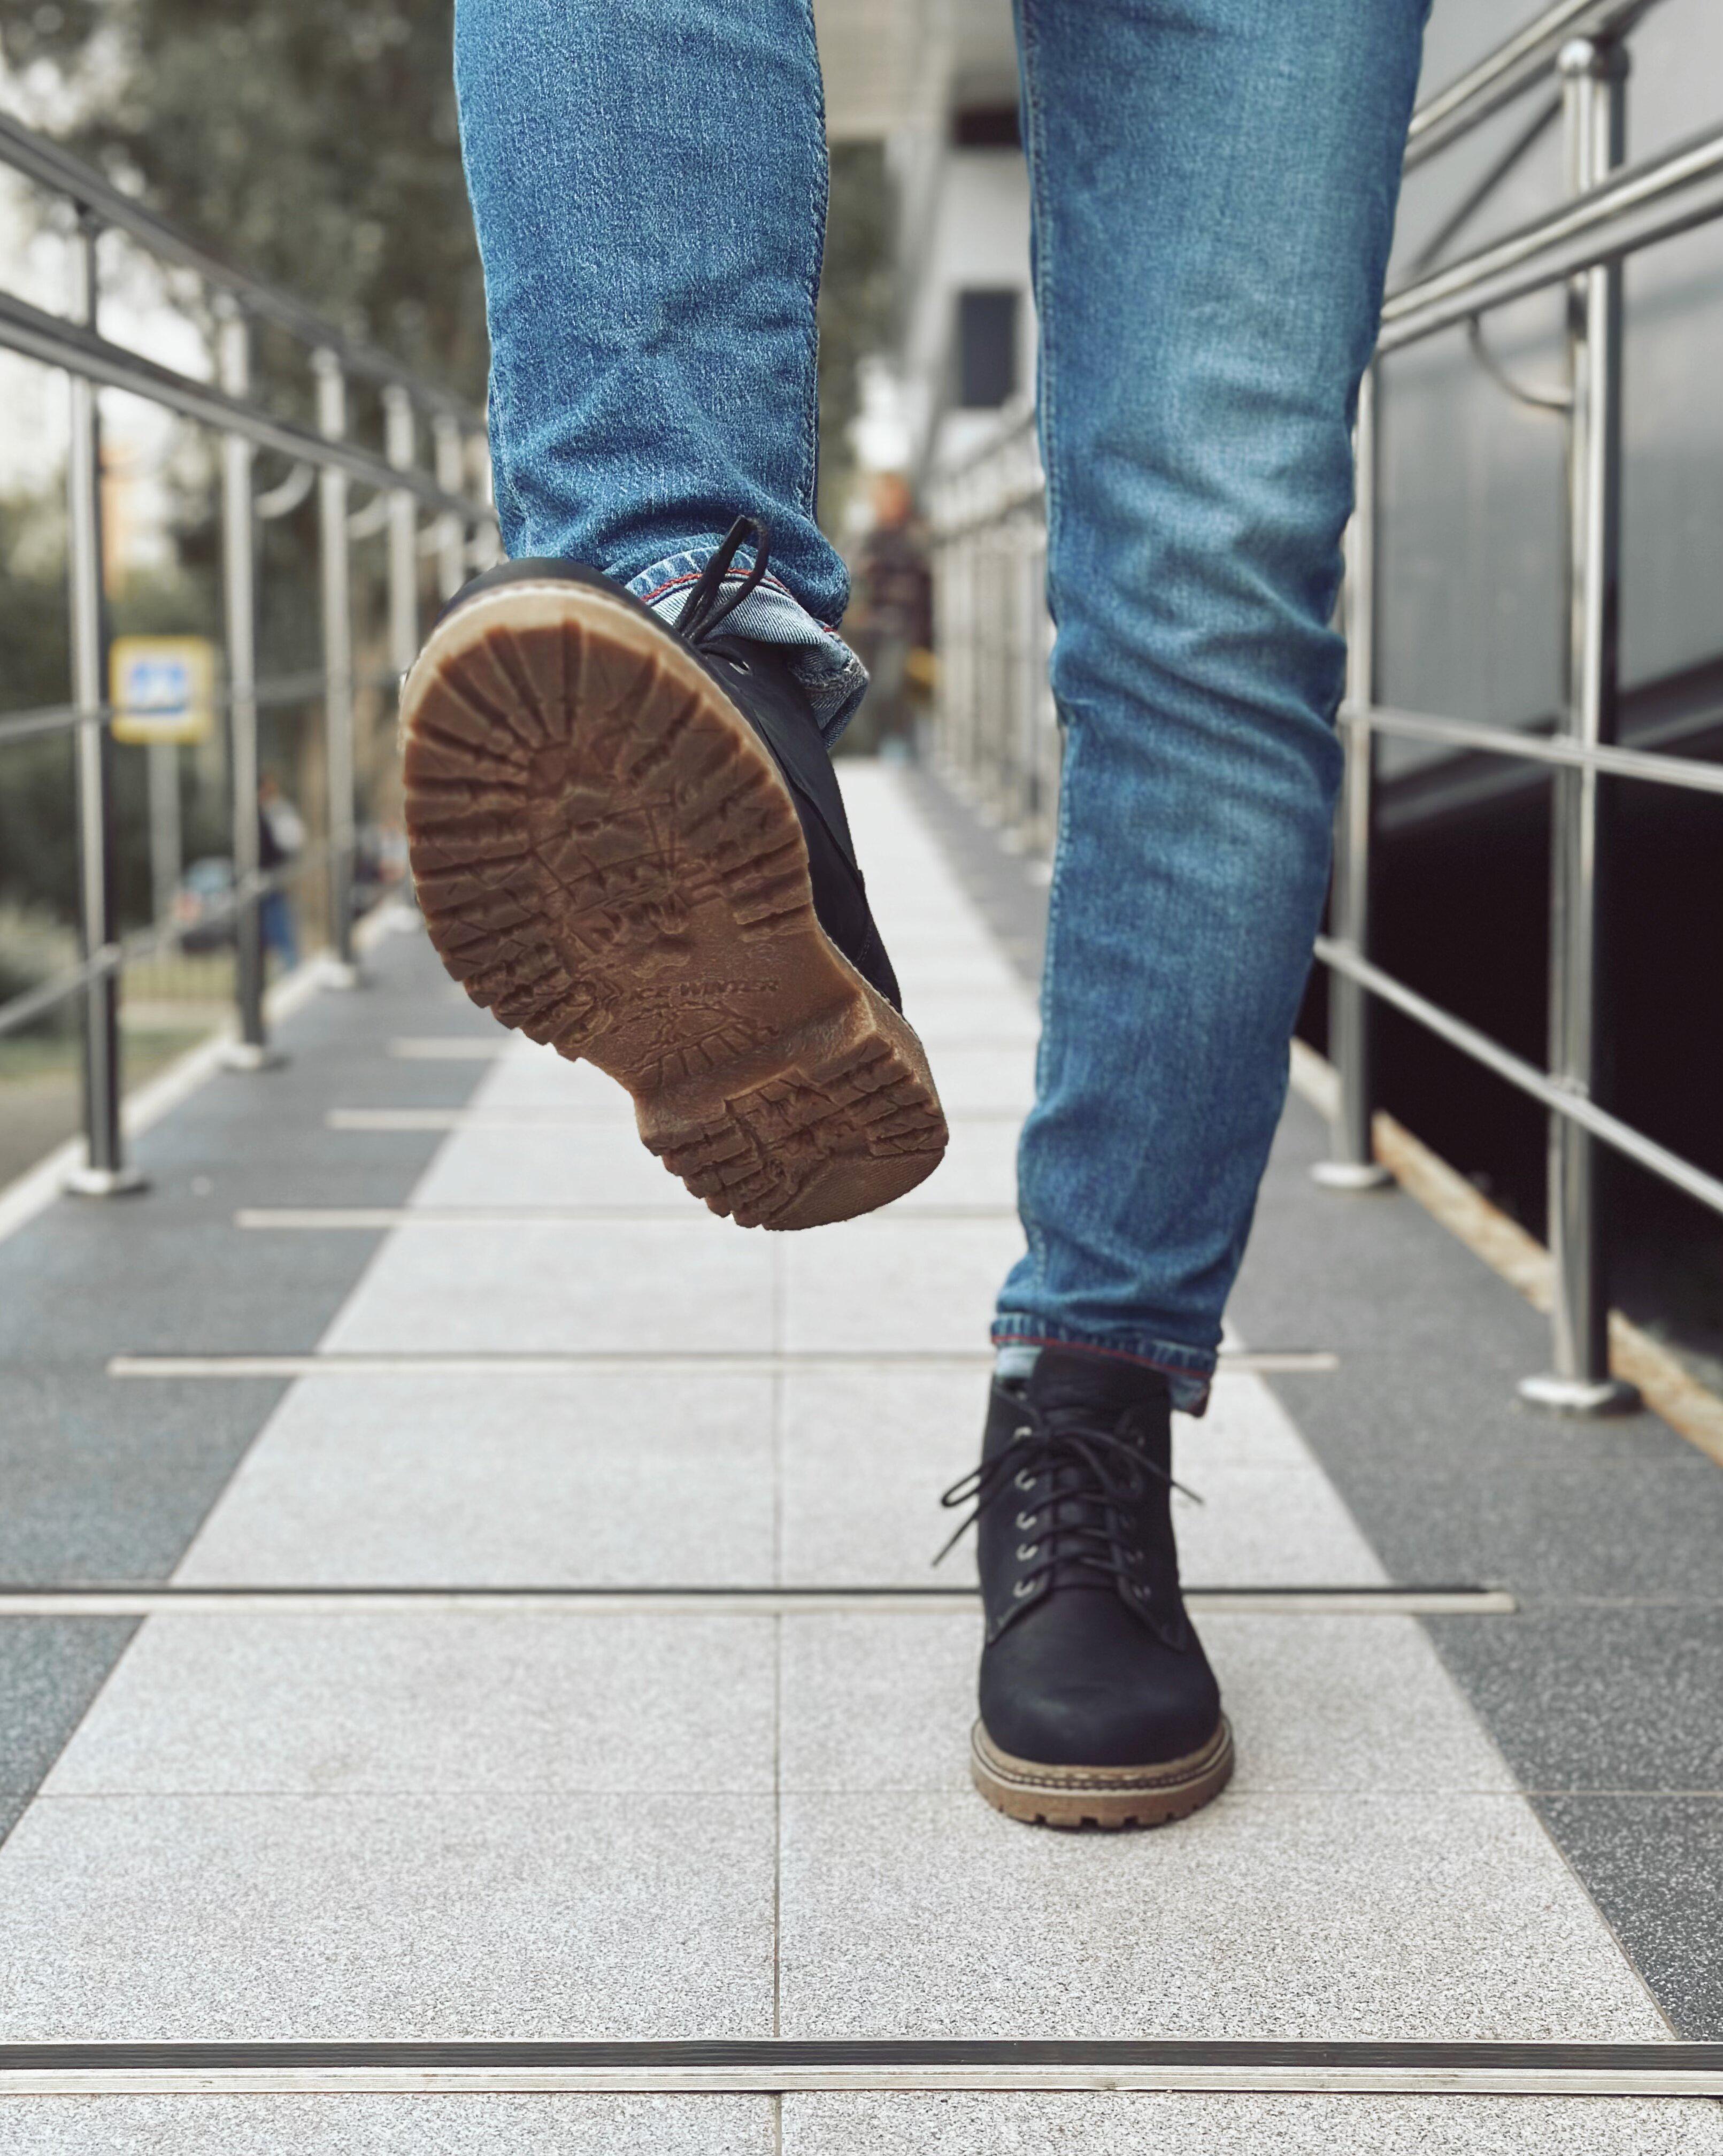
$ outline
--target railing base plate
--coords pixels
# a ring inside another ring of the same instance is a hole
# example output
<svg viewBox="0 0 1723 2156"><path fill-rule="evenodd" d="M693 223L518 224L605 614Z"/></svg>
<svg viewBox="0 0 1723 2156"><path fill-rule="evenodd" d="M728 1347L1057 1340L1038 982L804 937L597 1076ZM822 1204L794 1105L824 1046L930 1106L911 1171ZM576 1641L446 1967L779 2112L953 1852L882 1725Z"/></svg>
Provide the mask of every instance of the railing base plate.
<svg viewBox="0 0 1723 2156"><path fill-rule="evenodd" d="M1520 1398L1529 1404L1547 1412L1585 1418L1631 1414L1642 1411L1643 1402L1637 1387L1624 1380L1586 1381L1546 1374L1521 1379L1517 1389Z"/></svg>
<svg viewBox="0 0 1723 2156"><path fill-rule="evenodd" d="M222 1049L219 1060L222 1068L233 1072L254 1073L281 1068L289 1060L284 1052L265 1044L236 1040L226 1044Z"/></svg>
<svg viewBox="0 0 1723 2156"><path fill-rule="evenodd" d="M1390 1171L1378 1163L1324 1161L1313 1165L1309 1172L1312 1181L1323 1189L1342 1194L1360 1194L1386 1190L1394 1186L1394 1178Z"/></svg>
<svg viewBox="0 0 1723 2156"><path fill-rule="evenodd" d="M99 1168L86 1165L69 1170L62 1186L66 1194L89 1198L105 1199L136 1194L149 1188L149 1178L138 1168L131 1165L113 1168Z"/></svg>

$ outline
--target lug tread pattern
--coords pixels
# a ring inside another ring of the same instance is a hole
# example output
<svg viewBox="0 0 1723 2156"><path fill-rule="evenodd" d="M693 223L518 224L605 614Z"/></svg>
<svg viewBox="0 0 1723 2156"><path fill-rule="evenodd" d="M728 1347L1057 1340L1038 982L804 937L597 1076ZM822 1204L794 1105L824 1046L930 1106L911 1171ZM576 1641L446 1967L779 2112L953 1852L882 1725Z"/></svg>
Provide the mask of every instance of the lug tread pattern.
<svg viewBox="0 0 1723 2156"><path fill-rule="evenodd" d="M847 1217L888 1201L932 1172L947 1142L944 1116L916 1037L829 945L815 916L800 823L777 770L724 698L651 648L655 632L573 588L560 602L450 616L409 676L404 701L409 839L418 892L431 937L451 975L503 1023L570 1057L589 1056L630 1088L646 1144L711 1209L747 1226L795 1228Z"/></svg>

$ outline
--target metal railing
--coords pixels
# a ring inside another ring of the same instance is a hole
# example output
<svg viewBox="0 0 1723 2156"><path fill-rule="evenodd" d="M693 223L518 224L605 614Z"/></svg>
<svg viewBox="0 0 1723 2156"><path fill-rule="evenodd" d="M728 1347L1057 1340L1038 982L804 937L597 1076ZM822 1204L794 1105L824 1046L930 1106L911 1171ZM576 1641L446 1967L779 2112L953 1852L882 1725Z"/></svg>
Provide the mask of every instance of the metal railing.
<svg viewBox="0 0 1723 2156"><path fill-rule="evenodd" d="M361 689L395 684L415 656L420 630L419 557L434 554L440 593L451 594L473 564L491 558L483 420L462 402L373 348L346 336L302 302L228 264L58 146L0 116L0 161L72 213L69 313L57 316L0 290L0 346L62 372L68 384L69 433L67 462L71 701L0 716L0 753L14 742L65 732L75 737L80 962L0 1006L0 1036L76 997L82 1006L81 1116L86 1158L69 1185L86 1195L111 1195L141 1185L126 1158L121 1118L120 975L132 959L177 942L183 932L160 916L141 936L116 935L111 709L105 689L107 635L101 528L100 391L122 390L218 434L225 686L216 701L226 719L233 889L229 898L200 914L199 932L230 924L235 944L236 1035L228 1057L236 1069L261 1069L275 1060L265 1030L262 901L316 864L327 879L332 985L357 985L352 944L355 851L355 697ZM198 381L102 336L97 244L109 230L126 235L160 264L193 276L218 317L214 382ZM327 839L290 866L265 874L260 861L258 713L270 706L321 701L327 788ZM305 499L317 487L321 664L315 674L265 680L257 672L258 527ZM387 535L388 670L361 679L355 672L351 541ZM285 333L306 352L315 390L315 429L273 413L253 393L254 328L260 324ZM368 383L380 398L386 438L378 448L355 438L348 424L348 385ZM259 449L287 454L294 468L282 484L260 495L253 470ZM374 501L354 512L348 503L353 481L374 490ZM428 435L430 468L418 461Z"/></svg>
<svg viewBox="0 0 1723 2156"><path fill-rule="evenodd" d="M1722 1215L1723 1181L1613 1115L1595 1099L1600 1066L1598 917L1607 851L1598 790L1605 778L1723 793L1723 767L1618 745L1623 258L1723 214L1723 128L1711 130L1639 165L1623 165L1627 33L1653 0L1559 0L1413 116L1407 162L1421 163L1555 73L1569 199L1488 245L1416 276L1386 300L1376 362L1361 388L1356 434L1357 504L1347 534L1343 613L1349 657L1340 720L1345 750L1329 926L1315 952L1330 973L1330 1045L1338 1078L1331 1152L1317 1178L1336 1190L1368 1190L1390 1179L1373 1156L1372 1031L1376 1005L1385 1002L1535 1101L1548 1112L1548 1238L1551 1257L1551 1368L1521 1384L1528 1400L1567 1413L1597 1414L1634 1404L1633 1389L1612 1378L1594 1149L1601 1142ZM1527 398L1558 415L1566 432L1566 549L1562 605L1568 628L1565 706L1551 736L1386 709L1376 703L1377 368L1383 358L1453 325L1468 325L1474 353L1494 372L1476 325L1485 312L1536 291L1566 286L1568 386L1558 396ZM1370 956L1376 738L1386 735L1526 760L1551 769L1553 823L1548 1068L1538 1068L1383 969ZM989 815L1028 844L1048 844L1048 770L1057 771L1057 720L1036 682L1047 629L1039 593L1013 613L1009 566L1044 548L1042 486L1031 421L1014 414L981 451L935 479L933 499L943 673L936 747L944 767ZM1489 173L1494 185L1543 131L1541 116ZM1444 245L1487 198L1475 188L1440 235ZM1033 710L1039 736L1020 742L1016 714Z"/></svg>

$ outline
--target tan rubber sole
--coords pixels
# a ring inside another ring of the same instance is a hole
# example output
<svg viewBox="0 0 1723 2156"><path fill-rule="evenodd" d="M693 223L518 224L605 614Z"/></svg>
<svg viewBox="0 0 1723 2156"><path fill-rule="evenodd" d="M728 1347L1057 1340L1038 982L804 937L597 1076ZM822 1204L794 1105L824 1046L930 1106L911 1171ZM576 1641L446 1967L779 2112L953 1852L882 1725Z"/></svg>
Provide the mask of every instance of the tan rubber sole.
<svg viewBox="0 0 1723 2156"><path fill-rule="evenodd" d="M1212 1739L1197 1753L1150 1767L1090 1767L1044 1764L1017 1758L996 1747L979 1720L971 1736L971 1770L975 1786L990 1804L1016 1820L1056 1827L1113 1830L1154 1827L1182 1819L1209 1803L1222 1791L1234 1771L1234 1752L1230 1727L1223 1716Z"/></svg>
<svg viewBox="0 0 1723 2156"><path fill-rule="evenodd" d="M790 1230L839 1220L882 1206L925 1178L943 1157L947 1130L924 1054L913 1030L830 942L815 918L800 823L787 787L746 721L696 660L631 608L591 587L548 581L501 586L470 600L436 628L403 688L408 840L419 901L442 963L473 999L532 1039L595 1064L629 1089L642 1141L712 1210L746 1225Z"/></svg>

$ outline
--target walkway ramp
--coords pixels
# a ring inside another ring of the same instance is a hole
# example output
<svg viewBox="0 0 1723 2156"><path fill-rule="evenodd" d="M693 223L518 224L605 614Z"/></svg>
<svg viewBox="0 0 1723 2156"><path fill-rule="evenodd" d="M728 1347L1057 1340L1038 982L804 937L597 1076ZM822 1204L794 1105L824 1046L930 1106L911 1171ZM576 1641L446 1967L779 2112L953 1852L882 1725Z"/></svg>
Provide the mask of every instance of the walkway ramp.
<svg viewBox="0 0 1723 2156"><path fill-rule="evenodd" d="M1309 2083L1113 2091L1127 2066L985 2051L989 2040L1663 2046L1670 2067L1623 2086L1677 2088L1678 2036L1715 2033L1703 1932L1659 1929L1677 1966L1625 1936L1659 1893L1561 1830L1511 1739L1549 1669L1515 1648L1561 1583L1514 1576L1536 1537L1477 1522L1486 1476L1465 1391L1517 1351L1515 1298L1398 1198L1349 1211L1308 1186L1309 1111L1292 1107L1211 1414L1179 1430L1185 1567L1240 1739L1237 1780L1214 1807L1169 1830L1112 1838L1028 1830L988 1810L965 1778L977 1629L967 1546L936 1573L940 1491L972 1465L983 1413L991 1295L1016 1250L1012 1144L1031 1086L1034 1006L900 773L848 764L845 779L882 923L952 1117L949 1164L887 1214L786 1239L743 1234L699 1212L635 1142L626 1098L599 1075L500 1034L445 983L420 937L382 941L366 994L324 998L300 1019L288 1071L212 1084L143 1146L157 1190L126 1207L55 1209L1 1247L13 1486L0 1626L15 1823L0 1852L0 2149L61 2156L808 2156L1071 2148L1093 2156L1559 2151L1571 2156L1723 2152L1723 2108L1682 2095L1358 2093L1306 2051ZM1715 1523L1723 1476L1664 1432L1561 1434L1523 1417L1502 1446L1572 1446L1575 1463ZM593 2070L373 2048L592 2041L662 2046ZM95 2046L287 2045L301 2053L179 2054L173 2072ZM1427 1520L1395 1508L1437 1452L1453 1471ZM818 2058L672 2048L790 2040L824 2048ZM1597 2087L1530 2054L1520 2085ZM1475 2053L1424 2074L1477 2092ZM1428 1376L1438 1353L1472 1366L1444 1398ZM1719 1811L1717 1760L1683 1789ZM1510 1511L1531 1468L1502 1450ZM1646 1554L1632 1594L1662 1592Z"/></svg>

